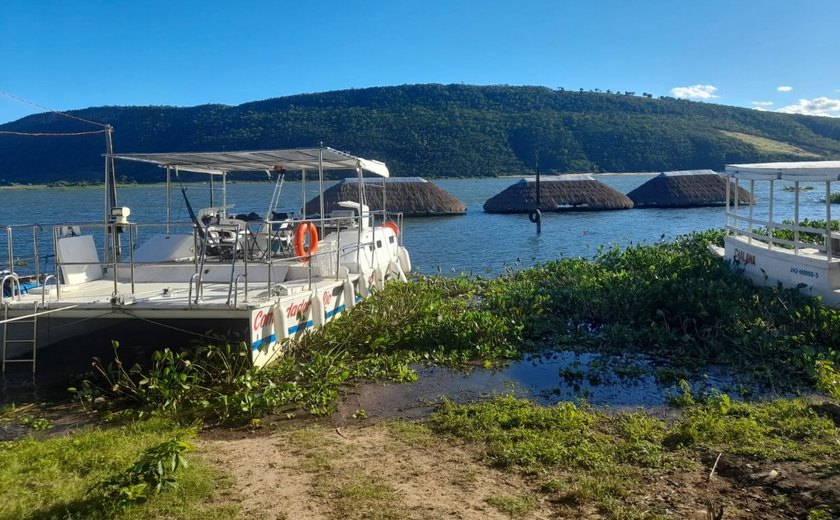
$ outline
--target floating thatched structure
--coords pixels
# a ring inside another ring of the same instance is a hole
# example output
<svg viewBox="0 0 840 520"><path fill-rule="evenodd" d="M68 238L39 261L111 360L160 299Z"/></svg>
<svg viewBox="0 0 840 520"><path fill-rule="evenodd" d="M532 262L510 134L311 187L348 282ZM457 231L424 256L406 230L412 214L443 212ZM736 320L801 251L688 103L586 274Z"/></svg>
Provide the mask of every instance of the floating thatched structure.
<svg viewBox="0 0 840 520"><path fill-rule="evenodd" d="M569 174L556 176L542 176L540 181L540 212L553 212L573 210L608 210L629 209L633 207L632 201L623 194L585 174ZM536 195L536 178L524 178L484 202L484 210L489 213L527 213L535 209Z"/></svg>
<svg viewBox="0 0 840 520"><path fill-rule="evenodd" d="M364 179L366 204L374 211L385 209L392 212L401 212L405 216L432 216L464 214L466 210L464 203L434 184L419 177L394 177L382 179ZM324 192L325 214L339 208L336 204L340 201L351 201L358 202L359 196L358 178L344 180ZM305 212L308 216L320 213L320 200L317 196L306 203Z"/></svg>
<svg viewBox="0 0 840 520"><path fill-rule="evenodd" d="M730 182L730 198L734 201L735 193L735 184L718 174L711 170L687 170L661 173L629 193L628 197L632 200L637 208L654 207L671 208L726 205L726 183ZM751 204L755 202L746 190L738 188L739 204Z"/></svg>

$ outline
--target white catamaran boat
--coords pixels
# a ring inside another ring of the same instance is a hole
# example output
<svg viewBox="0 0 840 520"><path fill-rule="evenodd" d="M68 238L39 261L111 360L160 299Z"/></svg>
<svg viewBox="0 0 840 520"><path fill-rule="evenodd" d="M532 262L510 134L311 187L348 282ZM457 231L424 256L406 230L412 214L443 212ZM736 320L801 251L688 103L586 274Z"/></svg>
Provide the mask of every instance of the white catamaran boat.
<svg viewBox="0 0 840 520"><path fill-rule="evenodd" d="M738 207L738 197L732 194L727 183L726 235L724 249L714 248L755 283L759 285L795 288L806 294L821 297L824 303L831 306L840 306L840 233L831 230L832 214L831 200L832 185L840 180L840 161L820 161L816 162L800 162L727 165L723 174L734 180L735 188L748 182L751 197L755 197L756 183L769 183L769 201L768 214L760 218L756 216L752 204L746 209ZM800 186L802 182L823 184L825 192L825 213L826 229L804 226L800 218ZM792 222L780 222L774 213L774 193L780 183L792 187L795 194Z"/></svg>
<svg viewBox="0 0 840 520"><path fill-rule="evenodd" d="M401 216L369 211L365 202L363 172L389 177L387 165L324 148L207 153L106 154L105 223L64 223L53 226L6 226L9 265L3 278L3 371L9 362L30 362L34 373L37 348L55 344L73 347L95 334L127 344L161 337L157 346L178 346L172 338L181 340L213 333L249 343L253 364L263 366L282 354L284 339L296 337L354 307L357 302L390 279L404 280L411 268L408 252L402 244ZM322 185L324 171L354 170L359 178L360 202L340 202L341 209L309 219L277 211L286 171L317 172ZM167 221L156 224L132 222L130 209L117 206L112 176L114 159L149 163L167 169ZM228 176L247 171L272 173L277 177L267 216L247 221L228 213L227 186ZM194 212L184 196L192 220L188 223L171 221L172 195L183 172L206 174L221 197L221 204ZM14 246L28 236L36 259L40 248L51 247L55 260L54 272L14 273Z"/></svg>

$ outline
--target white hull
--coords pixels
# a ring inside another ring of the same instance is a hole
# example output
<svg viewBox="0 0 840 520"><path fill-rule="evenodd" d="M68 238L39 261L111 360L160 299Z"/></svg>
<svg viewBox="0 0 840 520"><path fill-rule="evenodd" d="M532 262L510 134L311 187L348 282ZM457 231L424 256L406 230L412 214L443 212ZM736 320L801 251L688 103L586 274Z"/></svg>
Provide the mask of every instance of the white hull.
<svg viewBox="0 0 840 520"><path fill-rule="evenodd" d="M840 260L826 261L826 256L815 249L801 249L797 251L778 247L770 249L767 243L755 240L751 242L746 236L726 236L725 247L720 253L755 284L765 286L782 286L788 288L797 288L804 294L822 298L824 303L831 306L840 306Z"/></svg>
<svg viewBox="0 0 840 520"><path fill-rule="evenodd" d="M292 294L271 297L258 293L248 300L239 301L235 307L226 303L227 287L206 288L200 305L191 304L188 287L183 284L136 283L134 296L114 301L100 290L112 283L92 282L103 296L97 300L80 301L87 296L71 297L72 292L60 301L49 301L41 307L39 294L27 295L8 303L7 319L26 318L22 321L7 323L8 340L27 340L35 338L39 349L53 345L82 350L96 337L108 343L113 339L126 346L141 344L149 347L149 342L161 342L157 347L178 347L168 338L177 337L179 341L199 340L207 341L206 333L225 335L229 340L246 342L250 349L252 362L257 366L263 366L282 355L287 340L300 338L302 334L314 330L352 308L378 285L377 272L370 269L365 275L349 274L345 280L328 279L284 285ZM6 358L29 357L32 349L30 344L11 342L7 344ZM36 324L37 332L33 337L33 325L30 321L32 314L39 314ZM398 277L386 273L381 283Z"/></svg>

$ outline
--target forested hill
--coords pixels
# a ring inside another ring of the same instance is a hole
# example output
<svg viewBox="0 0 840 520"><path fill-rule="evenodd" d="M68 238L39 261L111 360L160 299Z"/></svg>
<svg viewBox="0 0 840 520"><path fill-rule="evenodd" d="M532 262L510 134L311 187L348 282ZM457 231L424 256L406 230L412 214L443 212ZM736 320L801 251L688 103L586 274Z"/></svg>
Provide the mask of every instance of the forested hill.
<svg viewBox="0 0 840 520"><path fill-rule="evenodd" d="M283 97L234 106L208 105L186 108L164 107L99 107L69 112L79 117L113 125L116 152L204 151L279 148L325 145L361 156L385 161L397 176L487 176L534 171L537 155L543 172L626 172L708 168L721 168L725 163L840 158L840 119L781 114L630 93L563 91L540 87L481 86L430 84L361 89ZM102 178L104 139L102 135L67 137L28 137L0 134L0 179L7 183L94 180ZM0 126L0 131L39 132L71 132L97 129L78 121L48 113L31 116ZM138 173L134 165L119 164L117 173L143 181L161 180L160 174Z"/></svg>

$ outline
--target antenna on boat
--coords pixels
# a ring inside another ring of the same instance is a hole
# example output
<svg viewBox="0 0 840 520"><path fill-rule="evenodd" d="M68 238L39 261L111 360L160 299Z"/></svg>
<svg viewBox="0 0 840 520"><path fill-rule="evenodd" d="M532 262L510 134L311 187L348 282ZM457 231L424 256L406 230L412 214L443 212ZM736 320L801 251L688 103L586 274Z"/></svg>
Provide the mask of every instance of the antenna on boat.
<svg viewBox="0 0 840 520"><path fill-rule="evenodd" d="M319 148L318 165L319 175L319 206L320 230L321 236L325 235L324 223L325 215L325 207L323 183L324 178L323 173L323 152L324 148L323 141L319 141Z"/></svg>
<svg viewBox="0 0 840 520"><path fill-rule="evenodd" d="M105 127L106 143L105 166L105 207L104 222L106 226L106 239L104 245L105 253L104 257L109 259L109 247L113 247L113 252L115 259L121 255L121 249L120 238L116 227L109 226L114 221L113 211L117 206L116 181L114 160L113 157L113 142L112 138L113 128L109 123ZM109 234L112 234L110 242L107 238Z"/></svg>

